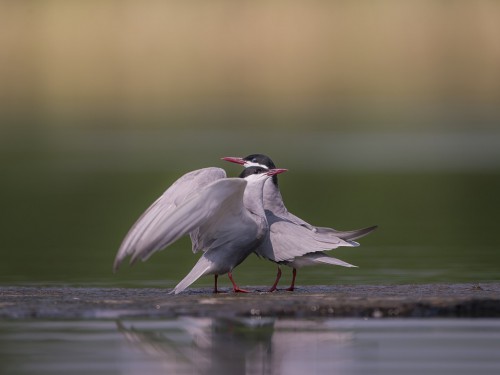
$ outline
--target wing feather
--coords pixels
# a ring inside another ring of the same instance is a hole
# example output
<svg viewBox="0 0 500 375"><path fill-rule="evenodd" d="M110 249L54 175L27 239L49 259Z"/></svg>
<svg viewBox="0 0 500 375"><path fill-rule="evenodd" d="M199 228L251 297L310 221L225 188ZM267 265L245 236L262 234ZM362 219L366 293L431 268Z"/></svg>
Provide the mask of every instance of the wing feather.
<svg viewBox="0 0 500 375"><path fill-rule="evenodd" d="M300 257L295 258L293 262L286 262L286 266L287 265L294 268L300 268L306 266L325 264L332 265L347 267L358 267L351 264L343 261L339 259L327 256L324 252L317 252L315 253L310 253Z"/></svg>
<svg viewBox="0 0 500 375"><path fill-rule="evenodd" d="M266 215L269 225L269 234L261 247L256 252L258 255L276 262L291 261L306 254L314 253L333 249L342 246L356 246L357 244L353 242L344 240L329 233L323 234L315 232L289 221L280 218L273 215L270 211L266 211Z"/></svg>
<svg viewBox="0 0 500 375"><path fill-rule="evenodd" d="M166 247L194 229L204 224L208 221L218 221L224 216L235 215L236 212L241 212L243 205L243 194L247 183L245 180L236 178L218 180L212 183L185 201L170 213L169 217L163 217L156 227L154 231L150 231L149 236L143 236L139 242L131 260L132 263L138 259L145 260L150 257L153 253Z"/></svg>
<svg viewBox="0 0 500 375"><path fill-rule="evenodd" d="M138 244L147 240L151 235L156 234L163 221L182 203L191 196L211 183L218 180L227 178L224 170L219 168L211 167L197 170L188 173L182 176L171 185L138 219L129 231L122 242L115 259L114 267L115 271L126 256L131 255L138 251Z"/></svg>
<svg viewBox="0 0 500 375"><path fill-rule="evenodd" d="M373 226L360 229L348 231L339 231L331 228L323 227L315 227L318 233L330 233L345 240L353 240L361 238L370 233L378 228L378 226Z"/></svg>

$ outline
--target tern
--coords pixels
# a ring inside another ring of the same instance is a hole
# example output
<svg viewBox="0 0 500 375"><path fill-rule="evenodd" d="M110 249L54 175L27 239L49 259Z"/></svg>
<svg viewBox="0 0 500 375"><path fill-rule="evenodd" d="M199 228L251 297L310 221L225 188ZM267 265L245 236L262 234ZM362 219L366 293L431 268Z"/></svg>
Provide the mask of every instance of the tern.
<svg viewBox="0 0 500 375"><path fill-rule="evenodd" d="M257 255L278 264L278 269L276 279L269 292L276 290L281 274L280 265L286 265L292 268L292 281L288 291L293 291L295 287L295 282L298 268L312 265L327 264L348 267L357 267L341 260L328 256L324 251L333 249L342 246L360 246L354 240L364 236L375 230L378 226L373 226L361 229L349 231L338 231L334 229L325 227L317 227L310 224L291 213L285 207L278 184L278 178L275 174L272 179L268 179L264 186L263 202L267 220L269 225L269 230L264 241L256 251ZM274 163L268 156L261 154L253 154L246 157L223 157L224 160L242 165L245 169L252 168L261 168L271 170L276 168Z"/></svg>
<svg viewBox="0 0 500 375"><path fill-rule="evenodd" d="M184 235L190 234L193 252L203 251L203 255L187 275L170 293L178 294L203 275L214 274L214 292L218 294L217 283L218 275L227 273L232 284L234 292L247 292L237 286L232 275L233 269L238 265L261 244L268 231L268 225L263 206L263 188L265 181L278 174L287 171L283 169L255 167L248 168L237 178L227 178L225 171L214 166L187 173L174 182L139 218L126 235L117 253L113 268L116 272L125 257L130 256L132 265L139 259L145 261L154 253L167 247Z"/></svg>

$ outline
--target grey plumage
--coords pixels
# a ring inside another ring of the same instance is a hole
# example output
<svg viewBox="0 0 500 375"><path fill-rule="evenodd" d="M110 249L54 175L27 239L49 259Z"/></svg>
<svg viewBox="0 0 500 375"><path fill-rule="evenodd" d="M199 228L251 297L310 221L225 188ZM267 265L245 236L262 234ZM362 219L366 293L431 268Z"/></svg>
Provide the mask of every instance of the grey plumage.
<svg viewBox="0 0 500 375"><path fill-rule="evenodd" d="M188 173L176 181L159 199L155 201L133 226L124 239L115 258L114 269L117 270L124 258L130 255L132 264L139 259L144 261L157 251L167 247L185 234L190 234L193 244L193 251L204 251L202 257L184 279L174 288L173 293L179 293L203 275L212 274L216 275L228 273L235 291L241 291L233 281L231 271L253 252L263 239L268 230L262 201L263 185L271 176L284 170L265 171L249 175L245 178L226 178L225 172L218 168L206 168Z"/></svg>
<svg viewBox="0 0 500 375"><path fill-rule="evenodd" d="M159 232L164 221L184 200L191 197L198 191L209 184L215 181L226 178L226 174L224 170L220 168L209 167L187 173L174 182L139 218L129 231L122 242L115 259L113 268L116 272L124 258L128 256L132 256L131 263L134 263L140 256L144 259L155 251L160 250L163 246L155 245L151 238L151 235L156 236Z"/></svg>
<svg viewBox="0 0 500 375"><path fill-rule="evenodd" d="M259 247L256 252L259 255L274 262L284 264L290 264L298 258L311 256L315 253L333 249L342 246L357 246L358 244L353 241L345 240L336 236L319 233L276 215L271 210L266 210L266 216L269 226L269 231L264 242Z"/></svg>
<svg viewBox="0 0 500 375"><path fill-rule="evenodd" d="M327 256L324 252L342 246L354 247L359 245L355 240L368 234L377 228L376 226L350 231L339 231L331 228L314 226L310 224L288 211L283 201L276 177L266 181L264 187L263 202L269 227L266 238L256 251L257 255L279 264L286 265L293 268L293 277L291 286L287 290L293 290L295 281L296 269L305 266L320 264L327 264L348 267L356 267L356 266L332 257ZM225 160L239 164L246 168L258 166L265 168L275 168L273 161L267 156L260 154L253 154L244 158L234 157L222 158ZM275 290L281 274L279 267L276 280L270 291Z"/></svg>

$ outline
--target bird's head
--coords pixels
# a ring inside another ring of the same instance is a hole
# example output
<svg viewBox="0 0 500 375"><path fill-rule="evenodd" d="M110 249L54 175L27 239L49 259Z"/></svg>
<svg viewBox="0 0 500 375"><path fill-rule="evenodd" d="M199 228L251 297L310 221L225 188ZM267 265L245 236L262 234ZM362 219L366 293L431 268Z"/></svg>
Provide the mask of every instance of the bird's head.
<svg viewBox="0 0 500 375"><path fill-rule="evenodd" d="M252 154L243 158L239 157L225 157L221 159L238 164L242 165L246 168L251 167L260 167L268 169L275 169L276 167L273 161L267 156L263 154Z"/></svg>
<svg viewBox="0 0 500 375"><path fill-rule="evenodd" d="M271 177L275 177L276 175L287 171L287 169L277 168L269 169L258 166L252 166L244 169L238 177L246 179L249 182L257 181L270 178Z"/></svg>
<svg viewBox="0 0 500 375"><path fill-rule="evenodd" d="M268 170L268 171L277 169L273 161L267 156L263 154L252 154L243 158L239 157L225 157L221 159L223 160L242 165L245 169L254 168L259 168L263 170ZM283 172L273 173L273 181L276 186L278 183L277 174L282 173ZM256 169L252 169L252 173L251 171L250 174L254 174ZM243 171L240 177L246 172Z"/></svg>

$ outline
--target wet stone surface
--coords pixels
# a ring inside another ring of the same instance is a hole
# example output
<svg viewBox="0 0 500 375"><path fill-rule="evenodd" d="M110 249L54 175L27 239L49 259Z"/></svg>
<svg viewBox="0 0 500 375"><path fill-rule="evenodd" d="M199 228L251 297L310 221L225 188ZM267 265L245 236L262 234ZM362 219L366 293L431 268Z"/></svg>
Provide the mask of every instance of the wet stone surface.
<svg viewBox="0 0 500 375"><path fill-rule="evenodd" d="M326 286L311 286L301 287L294 292L279 291L273 293L255 292L247 294L223 293L214 295L209 288L194 288L175 296L169 295L166 289L48 287L0 287L0 319L110 319L127 318L195 316L221 317L240 316L297 317L358 317L375 318L398 317L500 317L500 283L482 283L480 284L445 284ZM249 290L258 290L260 287L254 287Z"/></svg>

